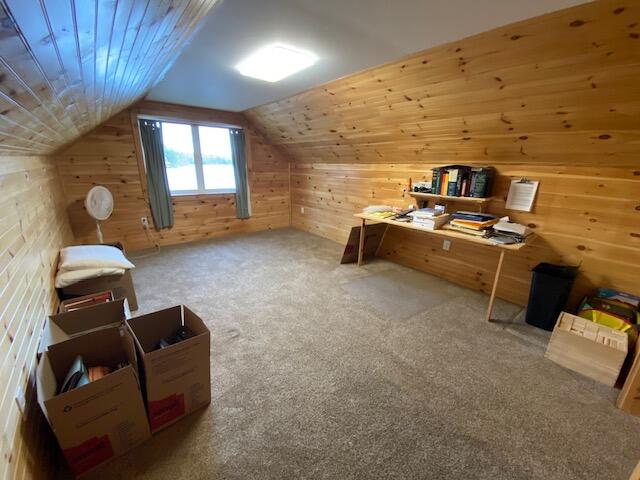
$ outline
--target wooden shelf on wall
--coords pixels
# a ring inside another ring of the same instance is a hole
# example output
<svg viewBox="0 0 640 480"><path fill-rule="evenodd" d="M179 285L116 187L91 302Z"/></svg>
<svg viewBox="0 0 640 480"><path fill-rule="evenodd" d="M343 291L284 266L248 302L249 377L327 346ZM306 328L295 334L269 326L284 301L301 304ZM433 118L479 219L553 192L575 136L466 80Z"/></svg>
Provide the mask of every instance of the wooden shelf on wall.
<svg viewBox="0 0 640 480"><path fill-rule="evenodd" d="M409 195L415 198L422 200L439 199L449 201L464 202L468 203L481 204L485 204L493 200L493 197L486 197L482 198L476 197L471 197L451 196L434 194L417 192L408 192Z"/></svg>

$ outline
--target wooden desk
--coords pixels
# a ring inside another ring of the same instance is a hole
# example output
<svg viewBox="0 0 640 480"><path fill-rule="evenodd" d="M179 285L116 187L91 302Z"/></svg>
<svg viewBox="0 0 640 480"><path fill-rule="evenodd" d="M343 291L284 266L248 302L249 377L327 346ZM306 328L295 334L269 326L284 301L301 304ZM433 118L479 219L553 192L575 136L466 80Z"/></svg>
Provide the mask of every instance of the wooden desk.
<svg viewBox="0 0 640 480"><path fill-rule="evenodd" d="M517 251L529 244L535 235L532 234L528 236L526 242L506 245L495 244L487 239L466 234L455 231L442 229L432 230L428 229L406 222L400 222L390 219L384 219L361 213L354 215L361 220L361 226L359 242L358 259L358 266L362 265L364 246L366 222L383 223L400 228L415 230L449 239L460 240L480 245L500 249L500 254L496 269L491 293L486 315L486 320L491 322L493 308L499 280L503 263L505 251Z"/></svg>

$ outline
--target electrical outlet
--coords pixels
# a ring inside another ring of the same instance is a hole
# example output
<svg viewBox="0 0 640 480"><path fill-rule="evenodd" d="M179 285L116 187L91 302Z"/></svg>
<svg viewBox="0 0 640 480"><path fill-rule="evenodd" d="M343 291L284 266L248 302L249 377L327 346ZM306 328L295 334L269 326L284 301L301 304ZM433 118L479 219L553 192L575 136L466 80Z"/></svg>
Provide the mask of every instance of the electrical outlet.
<svg viewBox="0 0 640 480"><path fill-rule="evenodd" d="M443 250L448 251L450 250L451 242L450 240L444 240L443 243L443 247L442 245Z"/></svg>
<svg viewBox="0 0 640 480"><path fill-rule="evenodd" d="M15 399L19 410L22 416L24 417L26 409L26 398L24 390L20 385L16 390Z"/></svg>
<svg viewBox="0 0 640 480"><path fill-rule="evenodd" d="M300 207L300 213L303 214L305 213L305 211L304 207Z"/></svg>
<svg viewBox="0 0 640 480"><path fill-rule="evenodd" d="M146 230L149 226L148 217L144 216L140 218L140 220L142 225Z"/></svg>

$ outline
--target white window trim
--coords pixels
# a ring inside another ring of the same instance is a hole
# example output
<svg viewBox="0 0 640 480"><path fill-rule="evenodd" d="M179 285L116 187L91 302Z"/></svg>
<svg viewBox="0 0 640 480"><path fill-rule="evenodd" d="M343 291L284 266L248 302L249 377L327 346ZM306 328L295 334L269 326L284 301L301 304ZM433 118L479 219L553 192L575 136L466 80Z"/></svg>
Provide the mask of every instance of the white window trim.
<svg viewBox="0 0 640 480"><path fill-rule="evenodd" d="M243 127L230 124L217 123L211 122L195 122L168 117L145 115L138 115L138 119L152 120L161 122L181 124L190 126L192 131L192 136L194 160L198 190L180 190L170 191L170 197L178 197L202 195L236 194L237 189L205 189L201 149L199 138L199 131L198 127L202 126L218 128L235 129L243 129Z"/></svg>

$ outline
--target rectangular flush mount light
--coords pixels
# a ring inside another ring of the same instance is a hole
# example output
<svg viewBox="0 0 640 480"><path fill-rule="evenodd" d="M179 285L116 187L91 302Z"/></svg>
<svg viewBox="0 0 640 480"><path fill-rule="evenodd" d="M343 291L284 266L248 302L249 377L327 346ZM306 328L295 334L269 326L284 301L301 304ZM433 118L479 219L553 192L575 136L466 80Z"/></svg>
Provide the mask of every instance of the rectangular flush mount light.
<svg viewBox="0 0 640 480"><path fill-rule="evenodd" d="M274 44L260 49L241 62L236 67L242 75L270 82L276 82L308 67L314 64L317 58L312 54L280 44Z"/></svg>

